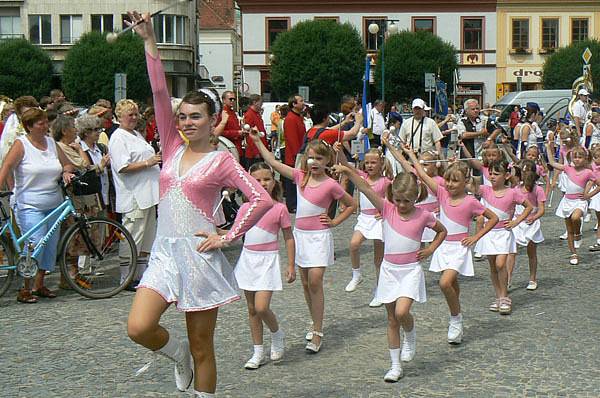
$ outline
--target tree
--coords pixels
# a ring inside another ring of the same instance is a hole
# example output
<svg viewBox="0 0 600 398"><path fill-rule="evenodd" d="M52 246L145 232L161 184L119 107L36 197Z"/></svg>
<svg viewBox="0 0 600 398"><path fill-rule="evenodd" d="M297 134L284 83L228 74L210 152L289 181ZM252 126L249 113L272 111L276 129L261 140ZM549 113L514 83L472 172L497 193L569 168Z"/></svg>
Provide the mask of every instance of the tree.
<svg viewBox="0 0 600 398"><path fill-rule="evenodd" d="M39 98L42 96L47 95L52 87L52 75L53 71L52 62L50 58L45 51L33 45L25 39L10 39L5 41L0 42L0 93L8 96L14 99L20 96L27 95L31 95Z"/></svg>
<svg viewBox="0 0 600 398"><path fill-rule="evenodd" d="M331 106L339 105L341 97L345 94L354 94L361 90L364 66L365 52L361 37L355 28L349 23L340 24L331 20L302 21L289 31L281 33L272 45L273 60L271 70L271 81L274 97L285 100L298 91L298 86L308 86L310 90L310 98L318 100Z"/></svg>
<svg viewBox="0 0 600 398"><path fill-rule="evenodd" d="M74 102L81 104L90 104L101 98L114 99L114 73L127 73L127 97L142 102L146 102L151 93L146 67L143 41L139 36L132 34L121 35L115 43L107 43L104 35L98 32L89 32L82 36L78 42L69 50L65 59L63 74L63 86L66 96Z"/></svg>
<svg viewBox="0 0 600 398"><path fill-rule="evenodd" d="M424 76L425 72L439 74L440 79L446 82L452 82L453 71L458 68L456 48L451 44L446 42L429 32L423 31L412 32L402 31L397 34L388 35L383 48L385 61L385 101L407 101L416 97L426 98ZM381 62L377 62L375 74L375 88L381 96ZM381 61L381 48L376 58Z"/></svg>
<svg viewBox="0 0 600 398"><path fill-rule="evenodd" d="M594 87L598 90L600 87L600 40L592 39L572 44L559 49L553 54L547 58L544 64L542 81L544 89L571 89L574 81L582 75L582 70L583 62L582 55L585 49L589 48L593 54L590 62Z"/></svg>

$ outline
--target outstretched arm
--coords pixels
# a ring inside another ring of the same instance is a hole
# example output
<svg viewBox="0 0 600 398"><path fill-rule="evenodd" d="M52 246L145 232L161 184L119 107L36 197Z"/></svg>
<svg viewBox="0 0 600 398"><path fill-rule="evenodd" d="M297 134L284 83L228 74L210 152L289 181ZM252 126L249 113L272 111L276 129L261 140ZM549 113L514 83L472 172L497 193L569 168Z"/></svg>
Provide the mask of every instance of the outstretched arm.
<svg viewBox="0 0 600 398"><path fill-rule="evenodd" d="M555 161L553 156L548 156L548 162L553 168L557 170L564 171L565 167L564 165ZM553 153L552 148L549 143L546 143L546 147L548 155Z"/></svg>
<svg viewBox="0 0 600 398"><path fill-rule="evenodd" d="M483 163L477 159L474 159L474 157L467 148L462 140L459 140L459 145L462 149L467 158L473 158L467 161L469 165L473 168L478 170L481 171L483 167Z"/></svg>
<svg viewBox="0 0 600 398"><path fill-rule="evenodd" d="M423 167L420 163L415 154L406 144L403 148L404 152L408 155L414 166L416 172L418 176L429 188L433 193L437 192L438 187L438 183L432 178L427 174Z"/></svg>
<svg viewBox="0 0 600 398"><path fill-rule="evenodd" d="M390 152L395 159L400 163L402 167L405 172L412 173L414 169L411 164L407 161L400 150L389 144L389 133L382 136L382 142Z"/></svg>
<svg viewBox="0 0 600 398"><path fill-rule="evenodd" d="M383 211L383 207L384 199L377 194L364 179L359 176L354 170L346 166L340 165L335 165L331 168L337 173L345 173L354 184L359 191L363 192L365 195L380 213Z"/></svg>
<svg viewBox="0 0 600 398"><path fill-rule="evenodd" d="M250 133L250 136L259 151L262 158L272 167L279 173L283 176L293 181L293 168L277 160L272 152L267 149L262 141L256 128L253 128Z"/></svg>

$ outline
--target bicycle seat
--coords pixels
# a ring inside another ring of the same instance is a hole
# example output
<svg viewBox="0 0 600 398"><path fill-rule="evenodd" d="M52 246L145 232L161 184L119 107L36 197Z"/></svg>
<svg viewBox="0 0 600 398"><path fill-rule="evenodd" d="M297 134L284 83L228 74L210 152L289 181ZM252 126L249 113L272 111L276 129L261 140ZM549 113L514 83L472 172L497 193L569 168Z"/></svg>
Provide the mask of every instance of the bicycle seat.
<svg viewBox="0 0 600 398"><path fill-rule="evenodd" d="M11 191L0 191L0 198L8 197L9 196L13 195L13 192Z"/></svg>

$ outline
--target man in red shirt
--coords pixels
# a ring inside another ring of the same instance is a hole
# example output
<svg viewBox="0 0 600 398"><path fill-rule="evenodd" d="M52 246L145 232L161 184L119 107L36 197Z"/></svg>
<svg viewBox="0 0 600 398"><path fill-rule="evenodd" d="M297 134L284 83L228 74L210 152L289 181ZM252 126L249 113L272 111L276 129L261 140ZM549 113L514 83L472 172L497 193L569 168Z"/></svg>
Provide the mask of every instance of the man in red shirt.
<svg viewBox="0 0 600 398"><path fill-rule="evenodd" d="M244 123L249 125L251 129L256 127L259 132L265 132L264 123L262 117L262 97L257 94L250 95L250 105L249 107L244 115ZM246 160L245 168L247 169L253 164L262 160L259 152L253 141L251 139L247 139L246 156L245 154ZM269 148L267 141L266 134L260 138L265 147Z"/></svg>
<svg viewBox="0 0 600 398"><path fill-rule="evenodd" d="M286 165L294 167L297 154L303 142L306 131L304 121L302 114L305 105L303 97L299 95L295 95L289 98L288 105L290 110L284 120L284 129L285 149L282 156ZM296 208L296 186L293 181L283 177L281 177L284 189L288 211L295 212Z"/></svg>
<svg viewBox="0 0 600 398"><path fill-rule="evenodd" d="M244 165L244 153L242 147L242 138L243 136L239 120L235 110L237 105L235 93L232 91L225 91L222 95L223 109L222 113L217 116L217 125L213 133L217 136L221 135L231 141L236 147L240 159L240 163Z"/></svg>

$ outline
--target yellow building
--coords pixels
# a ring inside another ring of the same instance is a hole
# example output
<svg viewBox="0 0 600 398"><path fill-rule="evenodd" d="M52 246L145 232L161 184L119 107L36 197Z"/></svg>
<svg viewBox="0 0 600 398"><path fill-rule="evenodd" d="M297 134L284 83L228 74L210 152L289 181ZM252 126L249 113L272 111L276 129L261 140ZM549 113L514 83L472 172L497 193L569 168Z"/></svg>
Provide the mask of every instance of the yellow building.
<svg viewBox="0 0 600 398"><path fill-rule="evenodd" d="M542 89L542 69L546 58L558 48L589 38L600 38L600 0L498 0L497 5L497 94L498 98L511 91L516 91L518 78L522 78L522 90ZM595 57L600 57L600 54L594 54Z"/></svg>

